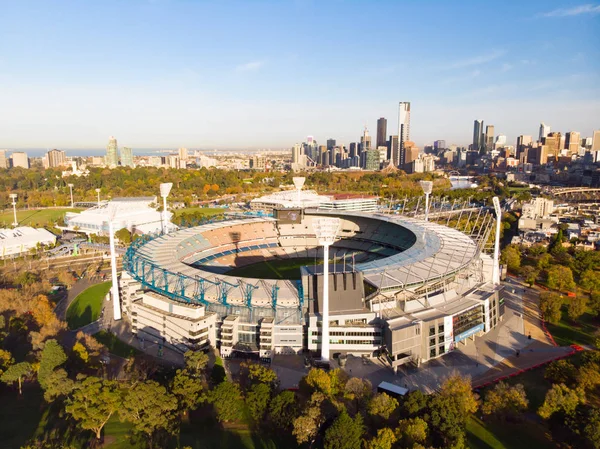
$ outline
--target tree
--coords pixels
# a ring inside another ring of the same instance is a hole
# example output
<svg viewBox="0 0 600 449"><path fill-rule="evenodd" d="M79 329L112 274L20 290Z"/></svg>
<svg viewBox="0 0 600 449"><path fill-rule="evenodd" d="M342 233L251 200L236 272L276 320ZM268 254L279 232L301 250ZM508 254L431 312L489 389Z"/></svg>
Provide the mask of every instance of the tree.
<svg viewBox="0 0 600 449"><path fill-rule="evenodd" d="M499 382L493 389L488 392L482 405L482 412L487 415L494 414L503 418L516 415L526 410L529 404L525 390L522 384L511 386L503 382Z"/></svg>
<svg viewBox="0 0 600 449"><path fill-rule="evenodd" d="M323 370L318 368L312 368L304 379L305 383L314 391L319 391L323 393L328 396L331 394L331 379L329 375Z"/></svg>
<svg viewBox="0 0 600 449"><path fill-rule="evenodd" d="M73 347L73 352L86 364L88 363L89 359L89 355L86 348L80 342L76 342Z"/></svg>
<svg viewBox="0 0 600 449"><path fill-rule="evenodd" d="M565 359L562 359L551 362L545 370L544 377L554 384L562 383L567 385L571 384L575 381L577 374L577 368L569 361Z"/></svg>
<svg viewBox="0 0 600 449"><path fill-rule="evenodd" d="M56 368L64 363L68 359L63 349L56 340L52 339L46 342L42 351L39 370L38 373L38 380L43 390L45 390L48 386L47 380L54 370Z"/></svg>
<svg viewBox="0 0 600 449"><path fill-rule="evenodd" d="M242 418L243 404L242 394L238 385L227 381L221 383L210 392L208 396L208 401L213 404L217 414L217 419L221 422L228 422L238 420Z"/></svg>
<svg viewBox="0 0 600 449"><path fill-rule="evenodd" d="M293 423L293 431L292 433L295 437L298 444L302 444L313 440L316 436L323 419L320 407L316 406L310 406L305 412L305 413L295 419Z"/></svg>
<svg viewBox="0 0 600 449"><path fill-rule="evenodd" d="M0 350L0 376L11 364L15 363L11 353L8 351L1 349ZM1 314L0 317L4 318Z"/></svg>
<svg viewBox="0 0 600 449"><path fill-rule="evenodd" d="M567 301L567 309L568 315L571 320L575 320L585 313L587 309L587 298L581 295L576 296L568 298Z"/></svg>
<svg viewBox="0 0 600 449"><path fill-rule="evenodd" d="M372 392L372 387L371 383L367 379L363 379L355 377L349 379L346 383L344 391L345 391L345 397L351 400L355 400L357 409L358 410L359 405L364 399L368 399Z"/></svg>
<svg viewBox="0 0 600 449"><path fill-rule="evenodd" d="M426 421L419 417L400 420L396 432L397 438L403 440L405 447L411 447L417 443L424 443L428 435L428 425Z"/></svg>
<svg viewBox="0 0 600 449"><path fill-rule="evenodd" d="M389 419L390 415L395 411L398 406L398 401L394 398L390 396L385 393L378 393L371 399L368 405L367 409L369 414L372 415L379 416L385 420Z"/></svg>
<svg viewBox="0 0 600 449"><path fill-rule="evenodd" d="M413 416L417 414L422 410L424 410L427 406L427 396L423 394L420 390L416 390L407 394L405 398L402 402L402 408L405 413L409 416Z"/></svg>
<svg viewBox="0 0 600 449"><path fill-rule="evenodd" d="M596 290L598 291L594 291L590 292L590 298L588 306L592 312L596 317L600 316L600 290Z"/></svg>
<svg viewBox="0 0 600 449"><path fill-rule="evenodd" d="M549 288L554 289L561 291L567 290L571 291L575 289L575 284L573 280L573 275L571 270L569 267L558 265L556 265L551 268L548 271L547 279Z"/></svg>
<svg viewBox="0 0 600 449"><path fill-rule="evenodd" d="M132 240L131 233L127 228L123 228L117 231L116 231L114 235L121 243L125 245L129 245L130 244Z"/></svg>
<svg viewBox="0 0 600 449"><path fill-rule="evenodd" d="M600 449L600 409L594 407L590 412L587 422L584 428L583 434L591 447L595 449Z"/></svg>
<svg viewBox="0 0 600 449"><path fill-rule="evenodd" d="M204 399L203 394L204 389L202 383L197 379L191 377L188 374L187 370L177 370L176 374L173 380L171 391L174 394L178 401L179 406L179 410L186 411L195 409L198 405Z"/></svg>
<svg viewBox="0 0 600 449"><path fill-rule="evenodd" d="M383 428L377 430L377 435L370 440L365 442L365 449L391 449L393 445L397 440L396 436L392 430L388 428Z"/></svg>
<svg viewBox="0 0 600 449"><path fill-rule="evenodd" d="M544 419L548 419L555 413L561 412L567 415L572 415L579 404L584 402L585 398L582 390L568 388L565 384L554 384L546 394L544 402L538 410L538 414Z"/></svg>
<svg viewBox="0 0 600 449"><path fill-rule="evenodd" d="M345 409L335 420L325 433L324 442L324 449L351 449L360 448L362 439L365 429L361 415L357 414L353 420L345 411Z"/></svg>
<svg viewBox="0 0 600 449"><path fill-rule="evenodd" d="M106 423L111 417L121 407L121 395L117 383L114 381L105 380L91 376L84 379L75 389L72 396L66 404L65 411L71 415L79 424L81 428L93 431L97 439L100 439L102 430Z"/></svg>
<svg viewBox="0 0 600 449"><path fill-rule="evenodd" d="M542 270L547 269L551 264L553 260L552 256L547 253L543 253L545 254L541 254L537 262L537 267Z"/></svg>
<svg viewBox="0 0 600 449"><path fill-rule="evenodd" d="M542 313L544 320L551 323L555 324L559 322L562 316L561 309L563 302L563 298L559 295L555 293L551 292L545 292L540 295L540 309Z"/></svg>
<svg viewBox="0 0 600 449"><path fill-rule="evenodd" d="M525 281L527 283L531 286L530 287L534 285L538 275L539 275L539 270L534 267L529 265L526 265L522 267L520 271L521 275Z"/></svg>
<svg viewBox="0 0 600 449"><path fill-rule="evenodd" d="M286 390L281 392L270 401L269 414L271 420L278 428L283 429L288 428L297 414L296 398L294 392Z"/></svg>
<svg viewBox="0 0 600 449"><path fill-rule="evenodd" d="M587 269L581 274L579 283L580 287L591 292L592 291L600 291L600 273L592 269Z"/></svg>
<svg viewBox="0 0 600 449"><path fill-rule="evenodd" d="M155 381L149 380L147 381L138 383L133 387L129 389L123 400L119 413L120 419L131 423L136 431L146 434L152 443L153 437L157 431L171 431L176 418L177 400L173 394L168 393L166 389Z"/></svg>
<svg viewBox="0 0 600 449"><path fill-rule="evenodd" d="M501 262L507 265L508 270L514 273L518 272L521 264L521 254L519 248L513 245L509 245L502 250L501 255Z"/></svg>
<svg viewBox="0 0 600 449"><path fill-rule="evenodd" d="M23 394L22 393L22 383L24 379L31 375L32 371L31 365L27 362L20 362L10 366L4 371L0 377L1 381L9 385L16 383L18 383L19 395Z"/></svg>
<svg viewBox="0 0 600 449"><path fill-rule="evenodd" d="M580 367L577 377L577 385L586 390L592 390L596 388L600 383L600 365L597 363L587 363Z"/></svg>
<svg viewBox="0 0 600 449"><path fill-rule="evenodd" d="M271 385L277 380L277 376L275 372L271 369L267 367L257 363L251 363L243 362L240 367L247 371L247 375L250 380L256 382L260 382Z"/></svg>
<svg viewBox="0 0 600 449"><path fill-rule="evenodd" d="M76 385L74 381L68 378L67 372L63 369L56 369L48 376L46 388L44 392L44 399L49 403L61 397L65 397L72 392Z"/></svg>
<svg viewBox="0 0 600 449"><path fill-rule="evenodd" d="M202 351L193 351L189 350L184 354L185 364L185 369L189 372L192 377L199 377L204 371L208 363L209 359L207 354Z"/></svg>
<svg viewBox="0 0 600 449"><path fill-rule="evenodd" d="M336 396L343 392L349 377L346 372L339 368L331 370L328 374L330 379L331 389L330 395Z"/></svg>
<svg viewBox="0 0 600 449"><path fill-rule="evenodd" d="M271 397L271 391L268 385L264 383L260 383L253 385L247 395L246 403L252 417L257 423L261 421L269 405Z"/></svg>

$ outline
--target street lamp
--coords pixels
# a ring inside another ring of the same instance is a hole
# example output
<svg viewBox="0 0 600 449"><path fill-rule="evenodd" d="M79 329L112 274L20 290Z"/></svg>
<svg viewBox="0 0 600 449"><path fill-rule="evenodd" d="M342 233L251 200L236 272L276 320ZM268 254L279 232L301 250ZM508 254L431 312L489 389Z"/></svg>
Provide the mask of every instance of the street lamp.
<svg viewBox="0 0 600 449"><path fill-rule="evenodd" d="M313 219L313 229L320 245L322 245L324 250L323 279L322 321L321 358L323 362L329 362L330 347L329 330L329 262L328 258L329 252L329 246L333 244L340 225L340 219L333 217L322 217Z"/></svg>
<svg viewBox="0 0 600 449"><path fill-rule="evenodd" d="M11 193L13 194L9 194L9 196L12 201L13 210L14 214L14 219L13 226L18 226L17 216L16 209L16 204L17 194L15 193Z"/></svg>
<svg viewBox="0 0 600 449"><path fill-rule="evenodd" d="M108 216L109 234L111 265L111 273L112 281L111 294L113 302L113 318L115 321L121 319L121 308L119 294L119 290L117 274L117 269L115 243L113 222L117 209L117 207L114 203L111 208L109 204Z"/></svg>
<svg viewBox="0 0 600 449"><path fill-rule="evenodd" d="M496 229L494 251L493 270L492 275L492 279L493 283L497 285L500 283L499 262L500 235L501 225L501 208L500 203L498 197L493 197L493 204L496 215Z"/></svg>
<svg viewBox="0 0 600 449"><path fill-rule="evenodd" d="M163 233L167 233L167 197L172 189L173 183L160 183L160 195L163 199L163 218L162 223Z"/></svg>
<svg viewBox="0 0 600 449"><path fill-rule="evenodd" d="M70 189L71 204L71 208L75 207L74 206L73 197L73 189L74 185L71 183L69 183L68 186Z"/></svg>
<svg viewBox="0 0 600 449"><path fill-rule="evenodd" d="M95 190L97 194L97 204L99 207L100 203L100 193L101 189L100 188L96 188Z"/></svg>
<svg viewBox="0 0 600 449"><path fill-rule="evenodd" d="M428 221L429 203L429 195L432 193L433 183L432 181L420 181L420 184L425 194L426 199L425 208L425 221Z"/></svg>

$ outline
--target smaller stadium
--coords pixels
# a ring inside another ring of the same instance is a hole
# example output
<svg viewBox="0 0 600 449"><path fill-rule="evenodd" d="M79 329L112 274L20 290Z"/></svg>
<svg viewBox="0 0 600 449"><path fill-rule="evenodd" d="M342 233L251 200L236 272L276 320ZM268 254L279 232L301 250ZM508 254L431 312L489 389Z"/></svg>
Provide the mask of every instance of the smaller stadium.
<svg viewBox="0 0 600 449"><path fill-rule="evenodd" d="M216 347L223 357L256 357L267 361L277 354L322 353L324 283L328 285L329 357L348 354L366 357L380 357L394 370L406 363L420 364L453 351L457 346L486 333L498 325L504 312L501 287L493 280L498 271L497 261L485 251L497 218L489 210L456 208L441 210L427 221L417 209L412 216L360 210L350 201L334 208L308 207L303 199L302 182L298 180L296 192L269 208L268 198L260 203L267 205L261 213L230 214L224 219L163 234L147 235L137 240L128 248L120 281L120 293L124 315L139 338L160 342L178 351ZM325 263L315 224L323 217L337 218L340 224ZM323 277L327 262L327 283Z"/></svg>

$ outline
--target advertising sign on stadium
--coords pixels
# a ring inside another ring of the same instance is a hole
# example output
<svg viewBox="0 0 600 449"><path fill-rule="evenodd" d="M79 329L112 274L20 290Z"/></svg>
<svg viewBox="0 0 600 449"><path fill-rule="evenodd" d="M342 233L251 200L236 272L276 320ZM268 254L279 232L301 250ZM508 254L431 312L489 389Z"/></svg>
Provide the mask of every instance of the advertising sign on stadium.
<svg viewBox="0 0 600 449"><path fill-rule="evenodd" d="M282 224L300 224L302 219L302 209L275 209L274 214L275 218Z"/></svg>
<svg viewBox="0 0 600 449"><path fill-rule="evenodd" d="M484 330L484 324L482 323L478 325L456 336L455 337L455 343L457 343L464 340L469 337L476 334L477 333Z"/></svg>

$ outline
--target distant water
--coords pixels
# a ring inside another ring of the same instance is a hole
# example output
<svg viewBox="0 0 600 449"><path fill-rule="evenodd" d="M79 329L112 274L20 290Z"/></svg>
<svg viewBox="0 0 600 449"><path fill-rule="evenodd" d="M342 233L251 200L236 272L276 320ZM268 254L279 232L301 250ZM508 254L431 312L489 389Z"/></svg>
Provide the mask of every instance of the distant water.
<svg viewBox="0 0 600 449"><path fill-rule="evenodd" d="M64 151L68 157L81 157L102 156L106 155L106 148L92 149L72 149L58 148ZM177 148L163 149L153 149L135 148L134 146L133 151L134 156L150 156L172 154L177 154ZM255 153L262 150L250 149L233 149L229 150L225 149L216 150L210 149L204 149L188 148L188 153L190 153L197 150L208 156L214 154L233 153ZM52 148L46 148L42 149L37 148L33 149L8 149L8 155L15 151L22 151L27 153L28 157L36 158L37 157L42 157Z"/></svg>

